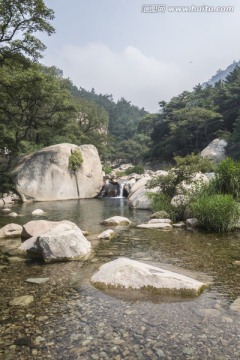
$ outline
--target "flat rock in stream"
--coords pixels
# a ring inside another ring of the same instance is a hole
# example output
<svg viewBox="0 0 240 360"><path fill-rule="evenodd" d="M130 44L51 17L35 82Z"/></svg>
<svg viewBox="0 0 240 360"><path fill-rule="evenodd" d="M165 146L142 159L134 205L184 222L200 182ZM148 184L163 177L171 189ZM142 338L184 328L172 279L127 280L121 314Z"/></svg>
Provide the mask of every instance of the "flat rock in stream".
<svg viewBox="0 0 240 360"><path fill-rule="evenodd" d="M121 225L127 225L131 224L131 222L128 218L120 216L114 216L112 217L107 219L101 222L102 225L114 226Z"/></svg>
<svg viewBox="0 0 240 360"><path fill-rule="evenodd" d="M198 296L203 291L207 284L183 275L179 274L151 265L126 258L119 258L119 259L112 261L101 266L98 272L93 275L91 279L92 284L102 289L112 288L144 290L144 289L165 295L165 294L189 296Z"/></svg>
<svg viewBox="0 0 240 360"><path fill-rule="evenodd" d="M158 223L149 223L137 225L138 228L151 229L157 229L166 230L170 230L172 229L172 225L168 223L156 222Z"/></svg>

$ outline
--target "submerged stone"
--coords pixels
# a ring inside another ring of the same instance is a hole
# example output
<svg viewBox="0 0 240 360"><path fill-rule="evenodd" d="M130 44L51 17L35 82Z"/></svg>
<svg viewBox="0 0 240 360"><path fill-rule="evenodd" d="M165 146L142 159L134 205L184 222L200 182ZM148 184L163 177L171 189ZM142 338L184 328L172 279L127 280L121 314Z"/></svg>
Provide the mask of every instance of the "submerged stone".
<svg viewBox="0 0 240 360"><path fill-rule="evenodd" d="M47 282L48 280L49 282L49 278L30 278L26 279L26 282L30 283L39 284L43 284Z"/></svg>
<svg viewBox="0 0 240 360"><path fill-rule="evenodd" d="M14 306L26 306L30 304L30 303L34 301L34 297L31 295L27 295L23 296L17 297L10 301L9 304L9 305Z"/></svg>
<svg viewBox="0 0 240 360"><path fill-rule="evenodd" d="M35 209L32 213L32 215L39 216L43 215L46 213L41 209Z"/></svg>
<svg viewBox="0 0 240 360"><path fill-rule="evenodd" d="M114 226L121 225L127 225L131 224L131 222L128 218L120 216L116 216L109 218L105 220L100 224L105 225Z"/></svg>
<svg viewBox="0 0 240 360"><path fill-rule="evenodd" d="M198 296L207 286L207 284L183 275L179 274L151 265L126 258L119 258L119 259L112 261L101 266L98 272L93 275L91 279L92 284L100 288L112 288L144 290L149 290L161 294L165 294L189 296Z"/></svg>
<svg viewBox="0 0 240 360"><path fill-rule="evenodd" d="M240 313L240 297L238 297L230 306L230 310Z"/></svg>
<svg viewBox="0 0 240 360"><path fill-rule="evenodd" d="M110 229L108 229L97 236L98 239L106 240L110 240L114 237L115 233L114 230Z"/></svg>
<svg viewBox="0 0 240 360"><path fill-rule="evenodd" d="M172 229L172 225L168 223L156 222L158 223L153 223L141 224L137 226L138 228L153 229L170 230Z"/></svg>

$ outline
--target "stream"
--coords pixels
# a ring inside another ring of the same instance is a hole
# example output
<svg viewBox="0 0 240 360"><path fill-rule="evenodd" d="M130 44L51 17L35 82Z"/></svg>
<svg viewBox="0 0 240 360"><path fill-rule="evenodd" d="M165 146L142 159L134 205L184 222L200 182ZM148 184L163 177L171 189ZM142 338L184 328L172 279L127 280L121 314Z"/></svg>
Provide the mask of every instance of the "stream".
<svg viewBox="0 0 240 360"><path fill-rule="evenodd" d="M21 261L16 259L15 255L4 248L4 241L0 242L0 359L6 360L11 359L27 360L32 359L74 359L88 360L109 359L113 360L158 359L196 359L234 360L240 359L240 312L232 311L230 307L234 300L240 296L240 251L240 232L223 235L177 229L170 231L139 229L133 226L116 228L116 235L112 241L96 241L96 235L108 228L99 224L102 220L115 215L126 216L136 225L149 220L150 211L129 209L127 200L123 198L103 198L13 205L13 211L21 215L14 219L0 215L0 227L12 222L22 224L34 219L43 219L55 221L66 219L74 222L83 230L89 231L89 239L94 247L95 257L83 263L79 262L57 263L47 265L37 261ZM190 274L203 279L211 279L212 284L197 298L181 298L171 297L165 298L126 291L113 291L103 292L90 285L90 277L104 263L122 256ZM23 295L34 295L34 301L26 307L9 306L9 302L14 298ZM50 278L45 284L27 284L26 278ZM34 217L30 213L38 207L46 211L46 216Z"/></svg>

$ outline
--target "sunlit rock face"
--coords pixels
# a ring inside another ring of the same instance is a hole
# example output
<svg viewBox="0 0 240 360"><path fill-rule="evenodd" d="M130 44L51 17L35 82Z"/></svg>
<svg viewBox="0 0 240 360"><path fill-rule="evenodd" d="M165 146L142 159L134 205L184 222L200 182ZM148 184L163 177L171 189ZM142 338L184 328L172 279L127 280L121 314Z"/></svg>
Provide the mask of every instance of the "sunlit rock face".
<svg viewBox="0 0 240 360"><path fill-rule="evenodd" d="M37 201L43 201L62 200L84 198L92 198L96 196L102 188L103 180L102 166L100 160L97 149L92 145L83 145L79 147L77 145L65 143L66 144L59 144L47 147L22 158L17 167L13 170L14 180L17 190L22 194ZM69 159L72 152L80 150L82 154L83 162L76 171L72 171L69 165Z"/></svg>
<svg viewBox="0 0 240 360"><path fill-rule="evenodd" d="M207 147L202 150L201 155L203 157L205 157L211 160L215 163L217 164L226 157L226 153L225 149L227 145L227 142L223 139L214 139Z"/></svg>
<svg viewBox="0 0 240 360"><path fill-rule="evenodd" d="M91 244L85 237L82 232L77 225L71 222L67 221L62 221L58 222L49 222L50 227L46 231L42 232L38 235L32 237L27 240L21 245L20 250L26 251L29 256L34 258L36 257L42 259L47 263L63 261L80 260L86 260L91 254Z"/></svg>
<svg viewBox="0 0 240 360"><path fill-rule="evenodd" d="M119 258L119 259L112 261L101 266L98 272L93 275L91 279L92 284L100 288L117 288L124 289L149 290L161 294L165 294L189 296L198 296L203 291L207 284L201 282L186 276L144 263L126 258Z"/></svg>

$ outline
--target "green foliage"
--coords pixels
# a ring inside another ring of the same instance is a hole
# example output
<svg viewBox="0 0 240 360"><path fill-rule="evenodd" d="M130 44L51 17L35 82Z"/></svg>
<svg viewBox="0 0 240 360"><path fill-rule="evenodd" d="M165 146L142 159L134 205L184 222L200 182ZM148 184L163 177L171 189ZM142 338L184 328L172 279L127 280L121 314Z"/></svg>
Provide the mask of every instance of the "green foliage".
<svg viewBox="0 0 240 360"><path fill-rule="evenodd" d="M170 198L172 198L174 196L177 184L180 182L178 178L175 173L174 169L171 169L168 173L167 175L159 175L154 177L146 184L146 188L151 189L159 186L161 190L161 192Z"/></svg>
<svg viewBox="0 0 240 360"><path fill-rule="evenodd" d="M208 145L210 141L217 137L229 139L229 145L228 150L230 155L236 158L240 158L240 148L239 143L240 135L240 122L239 118L240 110L240 68L236 67L226 80L217 83L213 86L207 85L205 88L199 85L195 87L193 92L189 92L185 91L179 95L171 99L168 103L163 101L160 104L161 108L156 120L153 124L153 128L150 134L152 141L151 153L152 157L162 160L172 160L174 154L183 156L192 152L198 152Z"/></svg>
<svg viewBox="0 0 240 360"><path fill-rule="evenodd" d="M229 157L225 159L221 161L221 162L218 166L215 173L215 184L216 192L222 194L229 194L233 195L234 198L240 199L240 162L236 162L231 158Z"/></svg>
<svg viewBox="0 0 240 360"><path fill-rule="evenodd" d="M194 217L198 219L202 227L210 231L224 232L231 231L235 226L239 218L240 214L240 210L239 205L234 199L232 195L224 195L218 194L210 195L203 192L191 205L191 211Z"/></svg>
<svg viewBox="0 0 240 360"><path fill-rule="evenodd" d="M39 39L34 36L34 33L44 32L48 35L54 34L54 29L49 22L54 19L54 13L52 9L47 8L42 0L5 0L0 2L0 62L7 58L22 59L26 56L35 60L41 57L41 53L45 48L44 44Z"/></svg>
<svg viewBox="0 0 240 360"><path fill-rule="evenodd" d="M168 171L167 175L160 175L153 178L147 183L146 187L151 189L152 188L159 187L161 192L160 194L149 195L151 200L153 209L157 211L160 210L165 210L170 213L172 220L182 220L184 216L187 207L188 206L184 204L178 207L174 207L170 204L172 197L176 195L177 186L183 181L184 181L188 184L192 183L193 176L196 172L203 171L208 171L212 168L212 164L207 160L198 155L191 154L185 157L175 156L174 159L176 163L176 166ZM186 193L189 202L196 198L203 187L203 183L201 181L197 181L192 188L191 191Z"/></svg>
<svg viewBox="0 0 240 360"><path fill-rule="evenodd" d="M112 172L112 168L108 165L106 163L103 167L103 170L107 176L109 174Z"/></svg>
<svg viewBox="0 0 240 360"><path fill-rule="evenodd" d="M149 217L153 218L164 219L170 218L170 216L166 211L162 210L156 212Z"/></svg>
<svg viewBox="0 0 240 360"><path fill-rule="evenodd" d="M176 165L175 167L169 170L167 175L160 175L153 178L147 183L147 188L153 188L159 186L163 194L167 195L169 197L173 197L176 193L176 189L177 185L184 181L190 183L194 174L199 171L206 172L212 170L213 166L209 160L198 155L191 154L184 157L176 156L174 158Z"/></svg>
<svg viewBox="0 0 240 360"><path fill-rule="evenodd" d="M171 198L166 195L162 193L154 193L148 192L150 193L147 193L148 198L151 200L152 210L156 212L164 211L165 212L171 215L172 215L173 209L171 205Z"/></svg>
<svg viewBox="0 0 240 360"><path fill-rule="evenodd" d="M138 164L144 157L148 149L146 146L133 139L126 140L122 140L122 141L116 143L117 139L114 140L115 145L114 158L113 156L112 160L117 158L127 162L130 162L134 164Z"/></svg>
<svg viewBox="0 0 240 360"><path fill-rule="evenodd" d="M184 157L179 156L175 156L174 159L177 168L182 171L182 172L190 175L197 172L201 172L204 173L209 172L214 170L214 166L210 160L201 156L197 154L192 153Z"/></svg>
<svg viewBox="0 0 240 360"><path fill-rule="evenodd" d="M22 150L21 143L26 142L42 147L52 144L54 137L58 135L63 129L66 122L66 117L70 119L76 115L76 111L75 104L69 90L69 82L55 75L51 68L48 69L39 65L34 64L27 66L10 61L6 61L0 68L1 83L0 84L0 95L1 99L0 116L1 122L5 128L4 135L1 139L3 145L7 145L13 153L19 154ZM11 133L11 140L8 138Z"/></svg>
<svg viewBox="0 0 240 360"><path fill-rule="evenodd" d="M69 157L69 167L71 171L76 172L79 168L83 162L83 159L82 154L80 150L74 150Z"/></svg>
<svg viewBox="0 0 240 360"><path fill-rule="evenodd" d="M143 174L144 172L144 168L142 164L138 164L132 167L130 167L124 171L126 175L129 175L133 173L139 174Z"/></svg>
<svg viewBox="0 0 240 360"><path fill-rule="evenodd" d="M0 182L0 193L7 193L12 190L14 189L14 187L10 173L6 172L5 171L2 175L1 173Z"/></svg>

